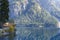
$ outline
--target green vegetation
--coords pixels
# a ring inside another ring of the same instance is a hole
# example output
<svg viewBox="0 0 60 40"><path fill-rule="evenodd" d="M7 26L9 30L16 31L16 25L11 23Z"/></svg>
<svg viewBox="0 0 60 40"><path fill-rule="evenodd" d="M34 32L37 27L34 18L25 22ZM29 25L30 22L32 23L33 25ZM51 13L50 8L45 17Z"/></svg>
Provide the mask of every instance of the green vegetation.
<svg viewBox="0 0 60 40"><path fill-rule="evenodd" d="M9 11L9 6L8 8L9 4L8 0L0 0L0 22L6 22L7 21L9 17L8 13Z"/></svg>

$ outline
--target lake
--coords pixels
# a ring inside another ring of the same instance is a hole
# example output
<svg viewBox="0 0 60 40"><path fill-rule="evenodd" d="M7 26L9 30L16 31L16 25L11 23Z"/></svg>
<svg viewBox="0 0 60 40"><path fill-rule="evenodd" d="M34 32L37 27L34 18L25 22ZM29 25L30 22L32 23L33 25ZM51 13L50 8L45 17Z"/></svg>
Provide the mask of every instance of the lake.
<svg viewBox="0 0 60 40"><path fill-rule="evenodd" d="M17 30L16 30L16 35L13 34L11 34L7 36L2 36L2 37L0 37L0 40L57 40L57 39L60 40L59 36L60 37L59 31L60 29L59 28L16 27ZM58 38L59 38L59 39Z"/></svg>

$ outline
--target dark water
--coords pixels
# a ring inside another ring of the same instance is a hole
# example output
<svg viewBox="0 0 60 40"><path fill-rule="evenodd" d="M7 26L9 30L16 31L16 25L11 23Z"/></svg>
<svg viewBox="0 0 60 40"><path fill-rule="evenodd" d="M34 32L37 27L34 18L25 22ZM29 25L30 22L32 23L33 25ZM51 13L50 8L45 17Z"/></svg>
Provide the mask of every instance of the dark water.
<svg viewBox="0 0 60 40"><path fill-rule="evenodd" d="M50 28L52 29L48 28L33 28L23 27L25 28L21 27L17 27L16 35L12 34L8 35L9 36L4 36L0 37L0 40L60 40L60 36L59 31L60 29L58 28Z"/></svg>

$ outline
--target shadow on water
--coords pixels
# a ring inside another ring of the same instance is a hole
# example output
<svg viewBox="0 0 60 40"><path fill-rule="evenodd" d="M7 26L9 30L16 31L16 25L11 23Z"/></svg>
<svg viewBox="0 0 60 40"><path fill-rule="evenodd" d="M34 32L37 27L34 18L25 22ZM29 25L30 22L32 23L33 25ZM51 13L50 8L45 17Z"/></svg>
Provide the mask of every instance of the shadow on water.
<svg viewBox="0 0 60 40"><path fill-rule="evenodd" d="M49 40L60 40L60 33L56 35Z"/></svg>
<svg viewBox="0 0 60 40"><path fill-rule="evenodd" d="M1 35L0 40L14 40L15 36L15 33L10 33L12 34L2 36Z"/></svg>

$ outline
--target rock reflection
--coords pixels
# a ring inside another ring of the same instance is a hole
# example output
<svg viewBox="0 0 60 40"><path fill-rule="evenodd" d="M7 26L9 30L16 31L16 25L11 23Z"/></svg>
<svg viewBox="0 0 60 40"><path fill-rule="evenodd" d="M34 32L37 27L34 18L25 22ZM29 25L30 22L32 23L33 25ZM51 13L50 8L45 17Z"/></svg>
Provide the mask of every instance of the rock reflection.
<svg viewBox="0 0 60 40"><path fill-rule="evenodd" d="M10 33L12 34L2 36L1 35L0 40L14 40L15 36L15 33Z"/></svg>
<svg viewBox="0 0 60 40"><path fill-rule="evenodd" d="M0 37L0 40L50 40L50 39L52 40L53 39L54 40L54 38L59 38L59 40L60 40L60 36L58 36L58 33L60 29L57 28L55 29L55 28L51 28L51 29L50 28L21 28L21 27L20 28L18 27L16 31L17 32L17 34L14 33L11 33L8 35L7 36L2 36L2 37ZM57 36L55 36L56 34ZM18 32L17 31L18 31ZM60 35L60 34L59 35Z"/></svg>
<svg viewBox="0 0 60 40"><path fill-rule="evenodd" d="M9 40L14 40L15 36L14 32L13 34L9 34L8 39Z"/></svg>

